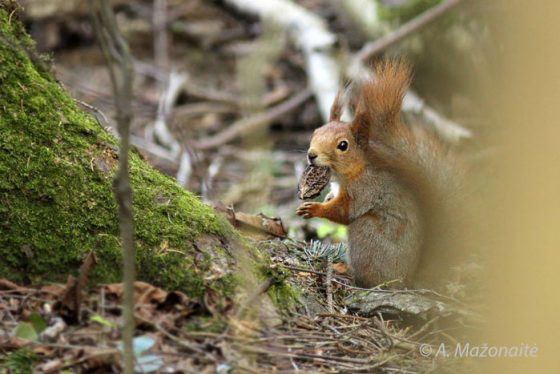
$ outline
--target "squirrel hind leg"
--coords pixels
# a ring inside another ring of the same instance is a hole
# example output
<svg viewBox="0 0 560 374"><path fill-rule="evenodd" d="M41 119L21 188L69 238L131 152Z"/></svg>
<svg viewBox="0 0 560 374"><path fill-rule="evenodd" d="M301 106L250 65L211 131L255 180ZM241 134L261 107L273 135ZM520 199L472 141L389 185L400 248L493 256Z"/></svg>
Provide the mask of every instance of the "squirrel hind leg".
<svg viewBox="0 0 560 374"><path fill-rule="evenodd" d="M401 230L384 219L369 212L355 220L348 226L349 248L349 262L352 275L357 286L367 288L384 284L392 288L401 288L409 285L416 270L419 251L417 247L418 241L408 237L413 234L410 227L397 237L393 234Z"/></svg>

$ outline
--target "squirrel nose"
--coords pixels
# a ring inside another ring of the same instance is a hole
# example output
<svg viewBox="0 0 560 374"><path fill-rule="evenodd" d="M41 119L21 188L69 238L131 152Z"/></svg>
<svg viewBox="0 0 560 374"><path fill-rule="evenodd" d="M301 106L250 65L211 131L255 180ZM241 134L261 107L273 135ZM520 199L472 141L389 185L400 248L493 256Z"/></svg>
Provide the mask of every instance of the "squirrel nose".
<svg viewBox="0 0 560 374"><path fill-rule="evenodd" d="M314 160L316 159L318 155L315 153L311 151L307 153L307 155L309 163L312 165L314 164Z"/></svg>

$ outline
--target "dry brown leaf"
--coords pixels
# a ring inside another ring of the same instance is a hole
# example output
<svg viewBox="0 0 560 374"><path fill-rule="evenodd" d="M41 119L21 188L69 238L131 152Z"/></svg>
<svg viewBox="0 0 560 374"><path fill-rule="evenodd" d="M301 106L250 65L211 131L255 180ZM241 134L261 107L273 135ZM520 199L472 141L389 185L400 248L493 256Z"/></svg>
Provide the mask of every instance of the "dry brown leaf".
<svg viewBox="0 0 560 374"><path fill-rule="evenodd" d="M181 292L175 292L177 291L169 292L165 291L148 283L140 281L136 281L134 284L134 300L135 304L147 304L151 303L156 304L161 307L165 304L171 304L184 303L188 302L188 297ZM124 291L124 287L122 283L116 283L103 286L107 296L113 296L120 300L122 297Z"/></svg>
<svg viewBox="0 0 560 374"><path fill-rule="evenodd" d="M338 274L346 274L348 271L348 265L344 263L334 263L332 266L333 270Z"/></svg>
<svg viewBox="0 0 560 374"><path fill-rule="evenodd" d="M181 292L168 292L144 282L138 281L134 283L134 295L135 313L138 318L137 322L148 321L159 324L163 327L168 328L173 327L177 319L183 317L188 316L193 310L188 297ZM123 296L124 288L122 283L103 285L106 296L115 299L120 302Z"/></svg>
<svg viewBox="0 0 560 374"><path fill-rule="evenodd" d="M49 285L42 286L40 289L41 292L55 297L57 298L62 297L66 289L66 286L62 284L47 284Z"/></svg>
<svg viewBox="0 0 560 374"><path fill-rule="evenodd" d="M87 286L90 271L96 263L97 260L93 251L91 251L86 257L80 268L78 279L70 275L67 282L62 301L55 306L55 309L60 310L60 314L69 321L77 321L79 318L83 292Z"/></svg>

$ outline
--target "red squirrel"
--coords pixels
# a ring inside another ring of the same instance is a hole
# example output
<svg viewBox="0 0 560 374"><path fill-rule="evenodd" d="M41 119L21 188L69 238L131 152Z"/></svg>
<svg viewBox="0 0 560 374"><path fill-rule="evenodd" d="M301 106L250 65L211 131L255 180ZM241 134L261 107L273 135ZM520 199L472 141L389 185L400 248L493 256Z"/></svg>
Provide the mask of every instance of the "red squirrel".
<svg viewBox="0 0 560 374"><path fill-rule="evenodd" d="M448 221L457 207L454 196L458 190L460 170L455 159L434 134L421 125L408 125L402 122L400 112L403 98L411 80L410 66L399 60L390 60L379 64L372 76L355 83L348 100L355 116L348 122L342 122L341 117L345 94L340 90L332 106L329 122L314 131L307 154L310 165L329 167L340 187L337 195L322 202L306 202L299 206L297 214L306 218L320 217L348 226L349 261L350 269L357 287L370 287L395 281L398 287L410 285L420 278L437 278L433 265L434 255L445 257L453 236L448 229L454 223Z"/></svg>

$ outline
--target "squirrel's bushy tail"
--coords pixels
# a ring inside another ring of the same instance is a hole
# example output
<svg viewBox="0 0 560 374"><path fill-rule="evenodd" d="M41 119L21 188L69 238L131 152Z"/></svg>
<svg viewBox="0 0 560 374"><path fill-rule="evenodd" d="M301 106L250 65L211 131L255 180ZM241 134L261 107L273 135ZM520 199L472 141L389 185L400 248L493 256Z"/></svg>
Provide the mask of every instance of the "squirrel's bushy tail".
<svg viewBox="0 0 560 374"><path fill-rule="evenodd" d="M354 105L354 121L363 121L370 125L369 139L372 140L388 138L397 136L403 131L401 123L399 119L402 102L410 83L411 77L411 70L410 65L403 60L397 59L391 59L378 64L373 70L373 74L360 81L356 82L356 86L353 95L356 99Z"/></svg>

